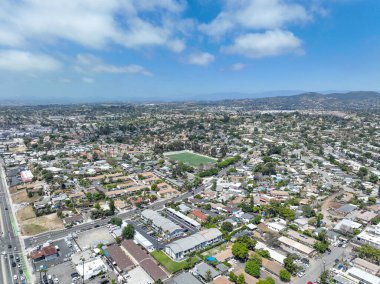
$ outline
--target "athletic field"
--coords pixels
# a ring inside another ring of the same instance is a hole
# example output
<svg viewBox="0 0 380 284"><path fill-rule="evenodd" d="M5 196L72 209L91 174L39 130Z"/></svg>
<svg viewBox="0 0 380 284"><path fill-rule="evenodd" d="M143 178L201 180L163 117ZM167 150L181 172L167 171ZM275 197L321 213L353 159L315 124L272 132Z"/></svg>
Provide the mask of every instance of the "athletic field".
<svg viewBox="0 0 380 284"><path fill-rule="evenodd" d="M165 156L169 157L169 159L185 163L192 166L197 167L202 164L204 165L207 164L214 163L218 160L213 158L198 154L188 151L182 151L178 152L166 153Z"/></svg>

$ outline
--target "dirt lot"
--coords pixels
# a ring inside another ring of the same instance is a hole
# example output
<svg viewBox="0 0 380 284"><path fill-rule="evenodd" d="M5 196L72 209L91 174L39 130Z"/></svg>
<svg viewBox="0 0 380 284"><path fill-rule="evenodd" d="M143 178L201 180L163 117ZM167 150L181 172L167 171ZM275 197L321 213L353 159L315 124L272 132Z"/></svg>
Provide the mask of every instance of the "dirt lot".
<svg viewBox="0 0 380 284"><path fill-rule="evenodd" d="M32 206L27 206L21 209L16 212L17 220L20 222L33 218L37 217L36 216Z"/></svg>
<svg viewBox="0 0 380 284"><path fill-rule="evenodd" d="M32 198L30 198L28 197L26 189L22 189L24 190L18 190L11 194L12 202L15 203L19 203L28 202L26 203L34 202L41 197L39 196L36 192Z"/></svg>
<svg viewBox="0 0 380 284"><path fill-rule="evenodd" d="M56 213L52 213L52 214L34 218L29 219L25 221L21 222L21 231L23 235L28 235L26 236L34 235L47 231L61 229L65 228L64 227L64 226L61 219L59 218L58 217Z"/></svg>

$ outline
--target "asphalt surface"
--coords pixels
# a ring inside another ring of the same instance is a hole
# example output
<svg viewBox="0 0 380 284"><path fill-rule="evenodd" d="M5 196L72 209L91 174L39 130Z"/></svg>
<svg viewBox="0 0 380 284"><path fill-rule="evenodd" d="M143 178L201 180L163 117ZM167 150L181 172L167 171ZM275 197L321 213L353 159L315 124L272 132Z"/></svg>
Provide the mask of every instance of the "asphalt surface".
<svg viewBox="0 0 380 284"><path fill-rule="evenodd" d="M12 208L5 178L5 174L2 165L0 165L0 193L1 231L0 240L1 260L1 264L0 283L24 283L20 279L21 274L19 272L19 267L12 268L12 264L17 256L20 258L20 263L22 263L23 271L27 274L26 262L23 258L23 254L17 226L15 222L15 218L12 212ZM14 275L17 275L18 280L13 280ZM13 255L13 259L11 258Z"/></svg>

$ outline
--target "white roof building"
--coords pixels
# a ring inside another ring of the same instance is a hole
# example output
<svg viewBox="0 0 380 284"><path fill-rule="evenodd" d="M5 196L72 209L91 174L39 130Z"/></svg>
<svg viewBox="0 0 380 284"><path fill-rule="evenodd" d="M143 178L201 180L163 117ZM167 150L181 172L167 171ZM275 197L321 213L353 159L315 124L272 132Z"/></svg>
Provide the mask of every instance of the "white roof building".
<svg viewBox="0 0 380 284"><path fill-rule="evenodd" d="M97 275L102 272L106 272L107 268L103 261L100 257L91 260L84 263L84 265L82 264L77 265L76 268L77 272L83 277L83 274L85 280Z"/></svg>
<svg viewBox="0 0 380 284"><path fill-rule="evenodd" d="M202 249L212 244L222 240L222 234L219 230L215 228L207 229L196 233L188 237L181 239L175 241L165 246L165 252L171 257L176 260L180 260L184 258L188 254L195 251Z"/></svg>

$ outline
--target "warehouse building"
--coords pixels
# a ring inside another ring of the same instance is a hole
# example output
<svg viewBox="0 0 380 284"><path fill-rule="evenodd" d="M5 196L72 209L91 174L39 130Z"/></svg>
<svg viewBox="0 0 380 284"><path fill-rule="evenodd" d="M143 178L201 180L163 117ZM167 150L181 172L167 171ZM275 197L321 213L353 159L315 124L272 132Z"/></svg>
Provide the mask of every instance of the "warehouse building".
<svg viewBox="0 0 380 284"><path fill-rule="evenodd" d="M218 242L222 240L222 234L219 230L215 228L210 228L212 229L207 229L199 232L191 236L181 239L175 241L165 246L165 251L169 256L175 260L180 260L186 257L190 253L195 251L200 250L208 246Z"/></svg>

